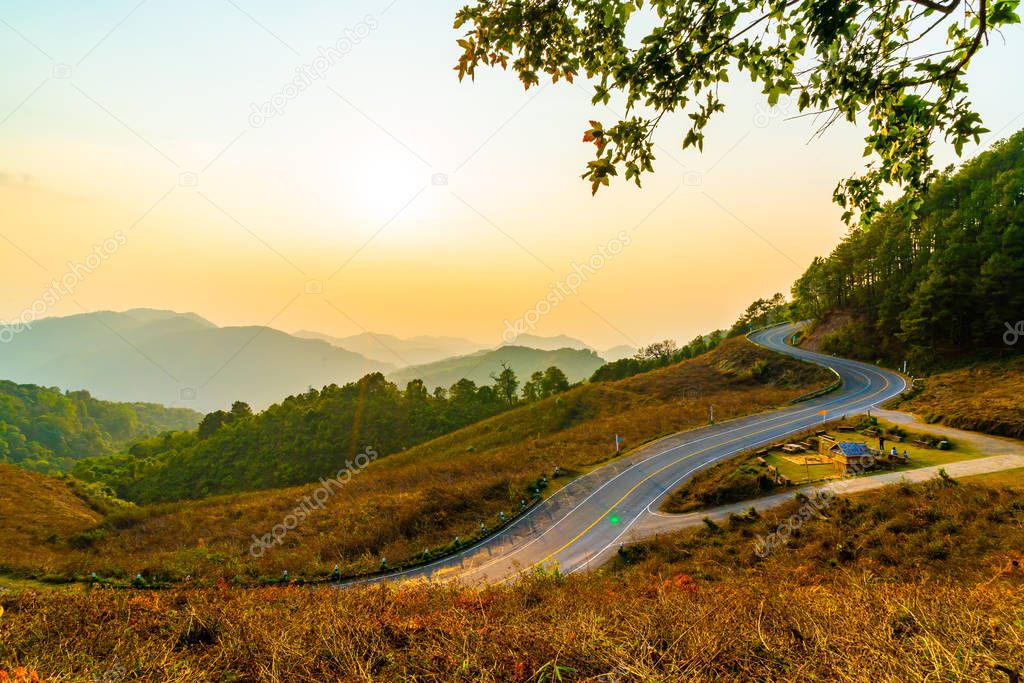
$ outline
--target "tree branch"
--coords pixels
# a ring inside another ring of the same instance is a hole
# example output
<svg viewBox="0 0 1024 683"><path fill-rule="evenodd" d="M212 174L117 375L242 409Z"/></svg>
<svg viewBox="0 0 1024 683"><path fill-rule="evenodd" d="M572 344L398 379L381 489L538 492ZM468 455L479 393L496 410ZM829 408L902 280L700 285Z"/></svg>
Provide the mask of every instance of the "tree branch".
<svg viewBox="0 0 1024 683"><path fill-rule="evenodd" d="M952 0L947 4L938 3L931 0L911 0L911 2L948 15L954 11L960 3L961 0Z"/></svg>

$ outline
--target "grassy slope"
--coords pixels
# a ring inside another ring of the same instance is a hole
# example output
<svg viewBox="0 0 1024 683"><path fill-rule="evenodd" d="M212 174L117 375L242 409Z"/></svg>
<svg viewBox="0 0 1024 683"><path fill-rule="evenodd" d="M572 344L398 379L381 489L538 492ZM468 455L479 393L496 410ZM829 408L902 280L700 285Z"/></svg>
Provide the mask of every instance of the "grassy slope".
<svg viewBox="0 0 1024 683"><path fill-rule="evenodd" d="M962 481L967 481L987 485L1006 485L1024 489L1024 468L1016 468L1008 470L964 477Z"/></svg>
<svg viewBox="0 0 1024 683"><path fill-rule="evenodd" d="M336 562L347 568L375 568L380 554L394 561L449 542L456 533L465 538L475 533L481 520L495 520L499 510L513 511L530 483L558 465L563 471L580 472L611 459L613 434L621 434L628 448L665 433L705 424L708 404L713 402L719 419L762 411L829 382L832 376L821 369L764 351L739 338L700 358L617 382L584 385L558 396L505 413L436 440L374 462L284 538L284 543L255 560L248 556L253 534L264 535L316 487L306 486L140 508L106 520L106 535L86 550L71 550L60 540L53 547L66 550L65 571L84 575L90 571L131 576L138 571L157 577L218 576L250 573L277 576L285 567L293 575L327 574ZM754 366L764 369L757 380L750 375ZM21 566L29 573L34 567L30 562Z"/></svg>
<svg viewBox="0 0 1024 683"><path fill-rule="evenodd" d="M55 534L68 538L92 528L101 520L101 515L91 509L62 481L6 464L0 464L0 523L3 532L0 542L0 569L28 566L37 567L42 574L52 572L61 561L62 549L46 542L47 538Z"/></svg>
<svg viewBox="0 0 1024 683"><path fill-rule="evenodd" d="M423 586L371 587L342 591L297 588L185 590L162 593L124 591L19 593L0 597L0 666L29 666L48 679L81 680L118 668L120 675L157 680L341 680L550 681L556 666L565 681L801 680L856 681L1006 681L993 663L1020 671L1024 668L1024 556L1011 549L1024 546L1024 490L932 483L892 488L833 503L826 518L805 523L789 544L762 560L753 554L753 537L767 534L796 509L796 503L769 516L712 530L688 531L632 548L604 573L569 577L536 576L519 584L475 591Z"/></svg>
<svg viewBox="0 0 1024 683"><path fill-rule="evenodd" d="M953 427L1024 439L1024 357L1013 360L983 363L970 367L937 374L924 379L924 389L911 399L900 403L898 409L917 414L928 422L941 422Z"/></svg>
<svg viewBox="0 0 1024 683"><path fill-rule="evenodd" d="M923 379L924 389L911 398L896 405L898 409L916 414L929 422L939 422L957 428L1016 438L1024 438L1024 367L1024 357L1012 357L990 360L991 356L979 359L978 355L966 351L955 358L947 359L948 364L972 365L933 374ZM860 326L847 311L832 311L815 324L800 342L800 346L811 351L832 352L828 339L844 326ZM866 361L875 359L870 352L849 354L870 345L862 344L859 348L839 349L851 357L863 357Z"/></svg>
<svg viewBox="0 0 1024 683"><path fill-rule="evenodd" d="M820 321L815 321L802 337L799 344L802 348L819 353L826 352L823 348L823 343L828 336L854 321L849 312L841 311L833 311L826 314Z"/></svg>

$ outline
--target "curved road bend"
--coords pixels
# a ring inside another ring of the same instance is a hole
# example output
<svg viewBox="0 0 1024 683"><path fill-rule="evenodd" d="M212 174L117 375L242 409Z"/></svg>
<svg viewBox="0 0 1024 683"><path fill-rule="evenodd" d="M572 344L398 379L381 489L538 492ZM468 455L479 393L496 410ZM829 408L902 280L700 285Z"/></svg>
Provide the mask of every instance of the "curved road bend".
<svg viewBox="0 0 1024 683"><path fill-rule="evenodd" d="M860 362L832 357L789 346L787 341L798 328L794 325L784 325L752 333L749 339L763 347L834 369L842 379L842 386L832 393L788 407L678 433L644 446L634 453L572 481L496 537L485 540L458 555L415 569L386 576L386 580L457 580L469 584L502 582L536 566L558 567L565 574L604 562L616 549L627 531L652 516L663 498L696 471L748 449L763 446L821 423L823 409L829 416L861 413L902 393L907 385L902 375Z"/></svg>

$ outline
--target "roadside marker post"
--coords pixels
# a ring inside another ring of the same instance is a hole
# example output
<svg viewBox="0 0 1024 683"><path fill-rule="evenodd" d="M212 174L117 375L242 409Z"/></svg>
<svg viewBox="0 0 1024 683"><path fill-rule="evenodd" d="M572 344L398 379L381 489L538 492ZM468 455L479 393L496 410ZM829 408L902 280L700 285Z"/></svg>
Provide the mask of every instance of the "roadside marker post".
<svg viewBox="0 0 1024 683"><path fill-rule="evenodd" d="M805 471L805 476L808 484L811 480L809 472L809 467L808 456L804 455ZM826 422L827 416L827 409L824 409L818 412L822 417L822 422L823 426Z"/></svg>

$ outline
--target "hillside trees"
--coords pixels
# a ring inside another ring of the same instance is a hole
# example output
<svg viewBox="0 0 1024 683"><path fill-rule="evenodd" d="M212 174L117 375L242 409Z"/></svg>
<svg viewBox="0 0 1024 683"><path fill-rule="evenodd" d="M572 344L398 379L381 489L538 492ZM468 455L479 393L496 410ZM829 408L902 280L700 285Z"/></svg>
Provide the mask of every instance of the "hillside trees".
<svg viewBox="0 0 1024 683"><path fill-rule="evenodd" d="M788 304L785 297L782 293L777 293L768 299L760 298L751 303L730 329L729 336L744 334L752 330L771 325L784 321L788 313Z"/></svg>
<svg viewBox="0 0 1024 683"><path fill-rule="evenodd" d="M556 366L552 366L543 371L537 371L533 373L528 381L523 384L522 397L525 402L533 402L566 391L570 388L570 383L564 372Z"/></svg>
<svg viewBox="0 0 1024 683"><path fill-rule="evenodd" d="M370 446L382 455L398 452L506 410L518 401L519 380L508 365L495 375L493 386L479 386L470 379L459 380L446 391L428 392L422 380L410 380L403 390L377 372L343 386L331 385L288 398L255 416L247 404L236 402L230 411L215 411L205 416L196 431L160 435L133 445L128 453L88 459L77 464L72 473L84 481L105 483L126 499L141 502L203 497L207 495L300 484L335 475L347 459ZM533 380L538 399L569 388L569 381L558 367L550 367Z"/></svg>
<svg viewBox="0 0 1024 683"><path fill-rule="evenodd" d="M543 381L543 373L540 371L535 371L527 382L524 383L522 391L524 401L528 403L536 401L540 399L541 385Z"/></svg>
<svg viewBox="0 0 1024 683"><path fill-rule="evenodd" d="M686 345L679 348L673 340L665 340L640 348L633 357L622 359L606 364L593 373L589 381L593 382L618 380L696 357L713 349L726 337L726 330L717 330L708 335L699 335Z"/></svg>
<svg viewBox="0 0 1024 683"><path fill-rule="evenodd" d="M502 363L502 369L500 373L490 375L494 382L494 388L498 395L505 404L510 407L515 404L518 394L519 381L513 369L506 363Z"/></svg>
<svg viewBox="0 0 1024 683"><path fill-rule="evenodd" d="M168 408L154 404L108 402L93 398L87 391L71 391L63 393L57 389L0 381L0 461L18 465L41 472L55 472L69 469L76 459L113 453L116 449L167 430L192 428L197 424L200 415L189 410Z"/></svg>
<svg viewBox="0 0 1024 683"><path fill-rule="evenodd" d="M552 366L545 370L541 383L541 398L545 398L570 389L570 384L564 372L562 372L558 367Z"/></svg>
<svg viewBox="0 0 1024 683"><path fill-rule="evenodd" d="M864 356L890 355L899 359L904 354L926 364L974 348L1009 348L1002 339L1007 324L1013 325L1024 316L1024 130L984 152L956 171L947 168L926 193L917 218L909 220L889 204L870 225L852 230L827 258L817 258L793 286L794 311L797 316L818 318L834 308L850 311L859 319L848 329L833 333L833 352L857 334L863 339L847 349Z"/></svg>
<svg viewBox="0 0 1024 683"><path fill-rule="evenodd" d="M650 362L656 364L662 364L668 361L674 355L678 352L678 348L676 344L673 340L667 339L662 341L653 343L639 349L634 357L639 361L644 362Z"/></svg>

